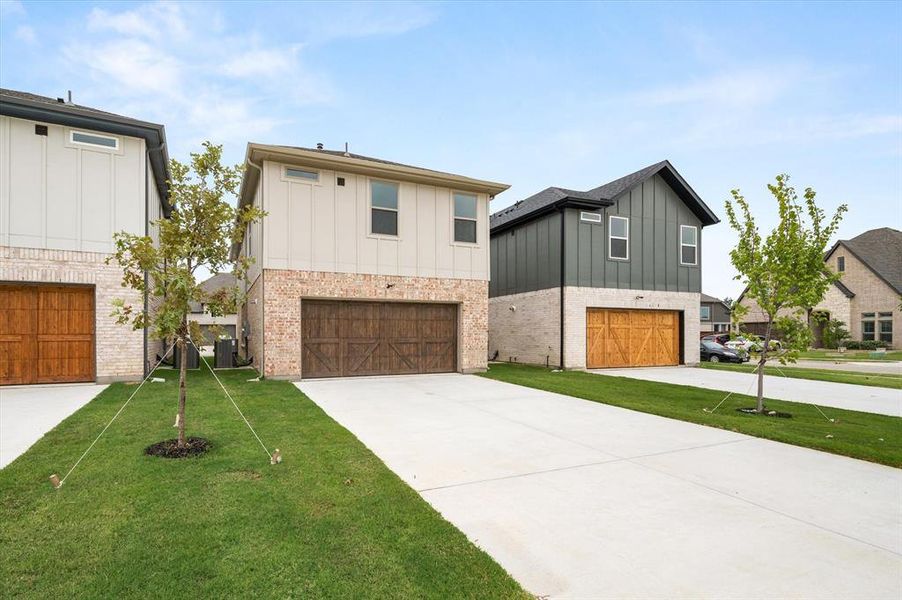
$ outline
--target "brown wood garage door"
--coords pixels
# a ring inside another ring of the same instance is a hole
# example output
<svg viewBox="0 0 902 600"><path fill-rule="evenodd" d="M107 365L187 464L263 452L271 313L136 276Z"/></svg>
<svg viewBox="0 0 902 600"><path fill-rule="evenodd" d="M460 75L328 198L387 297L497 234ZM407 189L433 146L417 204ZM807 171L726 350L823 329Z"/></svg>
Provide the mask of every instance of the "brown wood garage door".
<svg viewBox="0 0 902 600"><path fill-rule="evenodd" d="M457 354L457 309L456 305L400 303L303 300L302 305L302 374L303 378L449 372L456 370Z"/></svg>
<svg viewBox="0 0 902 600"><path fill-rule="evenodd" d="M95 305L93 287L8 284L0 284L0 385L94 381L95 377L94 339Z"/></svg>
<svg viewBox="0 0 902 600"><path fill-rule="evenodd" d="M610 309L587 308L587 368L678 365L679 361L679 345L680 331L678 311Z"/></svg>

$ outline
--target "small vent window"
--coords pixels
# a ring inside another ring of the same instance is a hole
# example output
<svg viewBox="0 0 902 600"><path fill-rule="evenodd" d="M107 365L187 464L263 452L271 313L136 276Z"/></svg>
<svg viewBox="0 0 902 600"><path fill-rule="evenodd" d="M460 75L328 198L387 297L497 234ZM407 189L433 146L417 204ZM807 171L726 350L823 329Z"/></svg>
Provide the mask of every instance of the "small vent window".
<svg viewBox="0 0 902 600"><path fill-rule="evenodd" d="M116 150L119 148L119 139L115 137L106 136L78 131L70 131L70 142L78 144L99 147Z"/></svg>
<svg viewBox="0 0 902 600"><path fill-rule="evenodd" d="M837 268L838 272L844 272L845 270L845 260L843 256L841 256L837 258Z"/></svg>
<svg viewBox="0 0 902 600"><path fill-rule="evenodd" d="M285 167L285 176L291 178L302 179L315 182L319 180L319 172L300 169L297 168Z"/></svg>
<svg viewBox="0 0 902 600"><path fill-rule="evenodd" d="M596 224L600 224L602 221L602 215L598 213L588 212L580 212L580 221Z"/></svg>

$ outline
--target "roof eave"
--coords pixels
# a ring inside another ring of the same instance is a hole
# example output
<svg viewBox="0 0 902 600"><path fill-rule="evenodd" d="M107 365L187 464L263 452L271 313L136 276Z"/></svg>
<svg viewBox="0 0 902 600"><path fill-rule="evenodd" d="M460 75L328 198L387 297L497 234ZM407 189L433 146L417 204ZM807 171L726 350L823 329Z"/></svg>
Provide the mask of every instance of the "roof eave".
<svg viewBox="0 0 902 600"><path fill-rule="evenodd" d="M16 118L82 128L144 139L147 145L148 155L165 216L169 216L171 209L168 199L169 159L166 144L165 129L163 125L122 117L97 113L68 105L65 110L54 109L51 105L31 100L3 95L0 99L0 114Z"/></svg>
<svg viewBox="0 0 902 600"><path fill-rule="evenodd" d="M546 205L541 208L505 222L501 224L490 228L490 235L502 232L511 228L541 217L550 213L555 212L563 208L577 208L595 210L613 205L614 201L607 199L589 199L570 196L566 196L553 203Z"/></svg>

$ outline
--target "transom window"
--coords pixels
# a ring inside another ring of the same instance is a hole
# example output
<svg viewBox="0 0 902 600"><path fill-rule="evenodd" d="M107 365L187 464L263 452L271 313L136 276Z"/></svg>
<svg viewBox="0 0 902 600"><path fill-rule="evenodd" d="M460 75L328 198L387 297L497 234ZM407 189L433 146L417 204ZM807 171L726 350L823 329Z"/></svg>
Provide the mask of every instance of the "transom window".
<svg viewBox="0 0 902 600"><path fill-rule="evenodd" d="M837 268L838 272L844 272L845 270L845 260L843 256L841 256L837 258Z"/></svg>
<svg viewBox="0 0 902 600"><path fill-rule="evenodd" d="M287 177L301 179L314 182L319 181L319 172L290 167L285 167L285 176Z"/></svg>
<svg viewBox="0 0 902 600"><path fill-rule="evenodd" d="M698 228L694 226L680 225L681 244L680 249L680 262L684 265L697 265L697 241Z"/></svg>
<svg viewBox="0 0 902 600"><path fill-rule="evenodd" d="M700 316L701 320L710 320L710 314L711 310L710 306L701 306Z"/></svg>
<svg viewBox="0 0 902 600"><path fill-rule="evenodd" d="M876 333L876 313L872 312L865 313L862 313L862 341L872 341L876 339L875 335Z"/></svg>
<svg viewBox="0 0 902 600"><path fill-rule="evenodd" d="M398 202L399 188L398 184L374 180L370 182L371 188L371 234L398 236Z"/></svg>
<svg viewBox="0 0 902 600"><path fill-rule="evenodd" d="M625 217L610 215L609 220L609 259L628 260L629 256L629 219Z"/></svg>
<svg viewBox="0 0 902 600"><path fill-rule="evenodd" d="M475 195L457 192L454 192L453 196L454 206L454 242L477 243L477 198Z"/></svg>
<svg viewBox="0 0 902 600"><path fill-rule="evenodd" d="M580 220L585 222L592 223L602 223L602 215L598 213L590 212L586 212L584 211L580 213Z"/></svg>
<svg viewBox="0 0 902 600"><path fill-rule="evenodd" d="M119 139L115 137L96 134L73 130L70 133L70 142L85 145L100 147L110 149L117 150L119 146Z"/></svg>

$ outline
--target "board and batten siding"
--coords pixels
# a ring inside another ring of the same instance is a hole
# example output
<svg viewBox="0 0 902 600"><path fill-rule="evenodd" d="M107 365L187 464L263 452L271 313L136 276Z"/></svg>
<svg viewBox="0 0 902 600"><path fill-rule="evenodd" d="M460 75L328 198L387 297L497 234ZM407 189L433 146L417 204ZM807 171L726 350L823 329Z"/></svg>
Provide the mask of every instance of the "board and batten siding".
<svg viewBox="0 0 902 600"><path fill-rule="evenodd" d="M687 292L699 293L701 289L701 273L702 227L699 219L658 174L616 197L614 205L595 211L602 215L601 223L591 223L580 220L581 209L568 208L564 210L565 286ZM490 296L499 296L560 286L560 211L494 235L492 241L492 280L490 286ZM610 215L629 217L629 260L609 259L607 232ZM697 226L697 264L691 267L680 264L680 225Z"/></svg>
<svg viewBox="0 0 902 600"><path fill-rule="evenodd" d="M312 182L284 177L284 164L265 160L263 167L262 187L257 190L255 201L267 212L261 226L251 230L251 253L264 269L283 269L328 272L489 280L488 227L488 199L486 194L477 194L477 244L453 243L453 189L374 177L379 181L393 181L399 185L398 237L370 234L369 217L370 177L358 174L318 169L320 181ZM337 185L337 177L345 178L345 186Z"/></svg>
<svg viewBox="0 0 902 600"><path fill-rule="evenodd" d="M68 142L70 127L46 123L47 135L36 135L34 121L2 116L0 124L0 245L22 247L110 253L113 249L113 233L120 231L145 234L145 174L147 168L144 139L119 136L119 149L92 148Z"/></svg>

